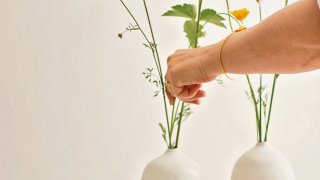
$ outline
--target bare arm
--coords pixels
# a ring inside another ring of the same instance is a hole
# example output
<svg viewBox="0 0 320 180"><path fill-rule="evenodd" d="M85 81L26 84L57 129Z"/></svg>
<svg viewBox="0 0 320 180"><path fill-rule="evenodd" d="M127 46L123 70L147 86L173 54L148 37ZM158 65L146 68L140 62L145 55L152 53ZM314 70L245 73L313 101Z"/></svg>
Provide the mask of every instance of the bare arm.
<svg viewBox="0 0 320 180"><path fill-rule="evenodd" d="M296 73L314 70L320 68L320 12L316 0L301 0L274 14L256 26L232 35L225 44L223 51L223 63L227 73L245 74L264 73ZM222 73L218 56L219 56L221 42L201 48L186 50L178 50L168 58L168 70L165 78L170 84L170 88L168 94L169 99L172 101L172 96L177 97L186 102L199 103L199 84L211 81Z"/></svg>
<svg viewBox="0 0 320 180"><path fill-rule="evenodd" d="M243 31L233 35L225 46L223 53L224 57L223 61L226 67L226 72L243 74L260 73L295 73L313 70L320 68L320 11L316 3L316 0L300 0L299 2L295 3L271 16L261 23L245 31Z"/></svg>

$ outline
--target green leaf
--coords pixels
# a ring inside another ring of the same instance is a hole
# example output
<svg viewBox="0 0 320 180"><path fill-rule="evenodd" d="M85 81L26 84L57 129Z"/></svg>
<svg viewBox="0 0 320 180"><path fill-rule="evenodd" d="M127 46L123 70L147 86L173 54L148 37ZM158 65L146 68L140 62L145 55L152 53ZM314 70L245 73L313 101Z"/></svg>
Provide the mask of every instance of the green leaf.
<svg viewBox="0 0 320 180"><path fill-rule="evenodd" d="M187 20L184 25L184 32L186 33L186 37L187 37L189 41L190 47L195 47L195 43L196 37L197 36L198 38L203 37L205 36L205 32L203 30L203 25L199 24L198 34L196 35L197 27L197 22L194 20Z"/></svg>
<svg viewBox="0 0 320 180"><path fill-rule="evenodd" d="M226 28L226 27L222 21L226 20L221 16L218 14L217 13L215 10L211 9L204 9L203 11L202 9L200 16L200 20L205 21L209 23L211 23L221 27Z"/></svg>
<svg viewBox="0 0 320 180"><path fill-rule="evenodd" d="M182 5L177 5L170 8L173 8L162 15L163 16L168 16L183 17L188 18L194 20L196 19L196 6L192 4L184 4Z"/></svg>
<svg viewBox="0 0 320 180"><path fill-rule="evenodd" d="M161 122L160 124L159 122L159 125L164 135L165 133L166 135L166 130Z"/></svg>
<svg viewBox="0 0 320 180"><path fill-rule="evenodd" d="M168 146L167 137L166 130L162 123L159 123L159 125L161 129L163 134L162 135L162 136Z"/></svg>

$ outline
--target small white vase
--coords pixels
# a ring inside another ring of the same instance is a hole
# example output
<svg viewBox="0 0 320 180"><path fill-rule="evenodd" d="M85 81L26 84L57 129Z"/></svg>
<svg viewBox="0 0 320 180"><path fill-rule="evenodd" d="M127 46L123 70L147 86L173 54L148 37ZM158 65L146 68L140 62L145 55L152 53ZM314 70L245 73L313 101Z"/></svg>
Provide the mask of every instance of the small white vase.
<svg viewBox="0 0 320 180"><path fill-rule="evenodd" d="M176 149L170 149L172 150L168 150L163 154L159 157L153 160L148 164L144 170L141 180L202 180L203 178L203 172L200 166L196 163L183 154L183 153Z"/></svg>
<svg viewBox="0 0 320 180"><path fill-rule="evenodd" d="M255 147L243 154L236 163L233 169L232 176L232 180L294 180L294 174L291 166L289 162L283 155L273 148L267 143L258 143Z"/></svg>

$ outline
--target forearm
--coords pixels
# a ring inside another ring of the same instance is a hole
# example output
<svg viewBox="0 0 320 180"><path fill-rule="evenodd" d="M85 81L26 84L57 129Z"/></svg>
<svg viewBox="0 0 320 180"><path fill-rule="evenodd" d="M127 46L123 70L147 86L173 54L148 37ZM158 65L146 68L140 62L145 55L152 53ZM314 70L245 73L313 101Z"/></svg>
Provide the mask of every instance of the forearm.
<svg viewBox="0 0 320 180"><path fill-rule="evenodd" d="M229 38L223 49L223 62L226 72L231 73L243 74L266 73L296 73L314 70L320 68L320 12L315 0L301 0L276 13L257 25L253 27L235 34ZM219 48L215 47L216 51L219 51Z"/></svg>

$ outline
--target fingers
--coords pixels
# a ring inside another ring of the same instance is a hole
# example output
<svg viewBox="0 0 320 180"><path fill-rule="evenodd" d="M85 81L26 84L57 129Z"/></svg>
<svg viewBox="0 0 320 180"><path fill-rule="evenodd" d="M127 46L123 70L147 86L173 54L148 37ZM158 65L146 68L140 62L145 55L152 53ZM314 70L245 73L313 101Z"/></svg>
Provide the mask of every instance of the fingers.
<svg viewBox="0 0 320 180"><path fill-rule="evenodd" d="M206 95L205 91L201 90L199 90L195 96L190 98L180 98L180 100L182 100L184 102L188 103L195 104L199 105L201 103L200 98L202 98L206 96Z"/></svg>
<svg viewBox="0 0 320 180"><path fill-rule="evenodd" d="M169 93L169 96L177 97L183 90L184 88L184 86L179 86L174 84L174 82L171 77L171 74L167 72L166 76L165 74L166 86L166 91L168 95Z"/></svg>
<svg viewBox="0 0 320 180"><path fill-rule="evenodd" d="M178 98L182 101L186 103L194 104L199 105L201 103L200 99L206 96L206 92L202 90L198 90L195 95L187 98L176 97ZM174 99L175 97L170 94L171 93L167 91L167 96L169 100L171 106L172 104L173 106Z"/></svg>
<svg viewBox="0 0 320 180"><path fill-rule="evenodd" d="M179 95L180 93L183 89L183 87L177 87L173 85L169 82L167 82L166 85L166 93L169 100L170 105L172 105L175 97L177 97L178 93Z"/></svg>
<svg viewBox="0 0 320 180"><path fill-rule="evenodd" d="M180 92L177 96L177 97L182 98L191 98L195 96L198 91L201 87L201 84L197 84L193 85L185 86L184 87L181 92L181 89Z"/></svg>
<svg viewBox="0 0 320 180"><path fill-rule="evenodd" d="M174 98L168 90L167 88L166 91L166 92L170 105L173 105L174 99Z"/></svg>
<svg viewBox="0 0 320 180"><path fill-rule="evenodd" d="M170 105L172 105L175 97L176 97L185 102L195 104L200 104L200 100L198 99L205 97L206 95L205 91L201 90L200 91L201 85L202 84L198 84L181 87L176 87L173 85L169 83L167 83L166 91L167 95ZM175 93L178 92L181 91L180 93Z"/></svg>
<svg viewBox="0 0 320 180"><path fill-rule="evenodd" d="M169 91L171 95L175 97L180 96L178 95L182 93L181 92L184 90L184 86L180 87L177 86L170 83L169 84L168 91Z"/></svg>
<svg viewBox="0 0 320 180"><path fill-rule="evenodd" d="M199 90L195 96L190 98L180 98L182 101L187 102L191 102L197 100L206 96L206 95L205 91L201 90Z"/></svg>
<svg viewBox="0 0 320 180"><path fill-rule="evenodd" d="M200 73L196 73L197 69L197 62L194 58L200 56L188 56L191 50L185 49L181 49L176 51L170 56L169 56L167 60L168 68L167 72L165 76L166 84L166 93L171 106L174 102L174 97L178 98L185 102L196 104L200 104L200 98L205 96L204 90L200 92L201 84L193 84L201 81L198 79L204 79L196 76Z"/></svg>
<svg viewBox="0 0 320 180"><path fill-rule="evenodd" d="M166 91L169 96L177 97L181 99L182 98L186 99L194 97L197 93L201 87L201 84L190 85L186 86L178 87L174 85L167 81L166 86Z"/></svg>

